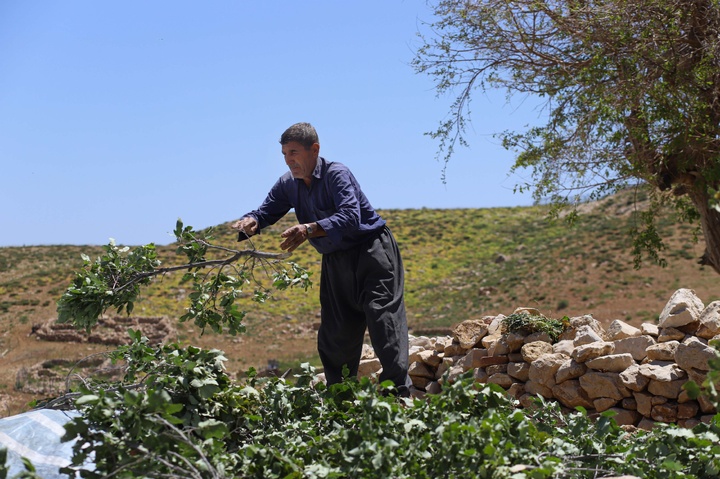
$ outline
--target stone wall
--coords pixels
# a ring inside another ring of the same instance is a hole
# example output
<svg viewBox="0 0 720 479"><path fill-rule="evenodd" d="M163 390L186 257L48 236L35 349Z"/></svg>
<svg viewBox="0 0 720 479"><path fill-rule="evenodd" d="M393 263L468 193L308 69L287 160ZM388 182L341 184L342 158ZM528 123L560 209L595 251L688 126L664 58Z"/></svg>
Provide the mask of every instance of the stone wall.
<svg viewBox="0 0 720 479"><path fill-rule="evenodd" d="M462 322L454 328L451 337L410 337L410 375L419 396L441 392L444 383L470 371L478 383L495 383L504 388L524 406L529 406L536 395L557 401L566 408L584 407L591 413L613 410L618 424L650 428L656 422L676 423L689 428L701 421L709 421L716 412L714 406L704 397L692 401L682 386L690 379L701 385L709 370L708 361L719 353L707 343L714 338L720 339L720 300L705 306L692 290L682 289L674 293L660 315L658 324L646 323L637 328L619 320L614 321L605 329L590 315L570 319L569 326L556 343L552 342L547 334L539 333L525 335L503 332L503 315ZM379 373L380 363L369 346L364 352L359 374L369 376ZM521 307L515 312L539 315L539 311Z"/></svg>
<svg viewBox="0 0 720 479"><path fill-rule="evenodd" d="M131 328L142 333L142 335L148 338L151 344L158 344L174 338L177 334L176 329L171 321L166 317L137 317L116 316L101 318L90 333L78 329L71 323L58 323L56 317L43 323L34 325L31 330L38 340L51 341L116 345L130 344L131 339L126 331Z"/></svg>

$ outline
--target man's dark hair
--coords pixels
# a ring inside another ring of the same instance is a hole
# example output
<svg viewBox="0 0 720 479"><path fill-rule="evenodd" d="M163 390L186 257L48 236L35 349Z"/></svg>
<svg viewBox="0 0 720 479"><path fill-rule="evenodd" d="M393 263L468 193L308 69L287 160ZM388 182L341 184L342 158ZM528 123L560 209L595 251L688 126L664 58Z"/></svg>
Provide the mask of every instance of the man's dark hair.
<svg viewBox="0 0 720 479"><path fill-rule="evenodd" d="M290 142L294 141L300 143L305 149L309 149L314 144L319 142L317 133L314 127L310 123L302 122L301 123L297 123L291 126L281 135L280 142L281 145L285 145Z"/></svg>

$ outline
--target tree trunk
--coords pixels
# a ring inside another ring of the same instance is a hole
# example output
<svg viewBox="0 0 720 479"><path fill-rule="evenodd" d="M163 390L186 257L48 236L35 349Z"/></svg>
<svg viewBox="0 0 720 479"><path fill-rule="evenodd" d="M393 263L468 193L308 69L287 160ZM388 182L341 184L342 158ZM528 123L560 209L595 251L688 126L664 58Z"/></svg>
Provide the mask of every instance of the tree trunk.
<svg viewBox="0 0 720 479"><path fill-rule="evenodd" d="M720 212L710 207L709 201L710 197L706 187L696 185L691 191L689 195L701 217L701 224L706 246L705 252L698 262L701 264L711 266L716 272L720 274Z"/></svg>

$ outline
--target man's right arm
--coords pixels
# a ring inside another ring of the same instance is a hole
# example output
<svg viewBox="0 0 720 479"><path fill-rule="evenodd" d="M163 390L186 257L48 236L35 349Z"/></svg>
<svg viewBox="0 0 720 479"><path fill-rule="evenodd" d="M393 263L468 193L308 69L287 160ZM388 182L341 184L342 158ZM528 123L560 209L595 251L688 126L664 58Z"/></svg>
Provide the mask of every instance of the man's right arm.
<svg viewBox="0 0 720 479"><path fill-rule="evenodd" d="M286 191L288 186L293 186L285 183L282 176L271 189L261 206L257 209L245 214L242 218L231 225L233 229L241 230L250 236L259 232L259 230L275 223L289 212L293 206L289 198L291 192Z"/></svg>

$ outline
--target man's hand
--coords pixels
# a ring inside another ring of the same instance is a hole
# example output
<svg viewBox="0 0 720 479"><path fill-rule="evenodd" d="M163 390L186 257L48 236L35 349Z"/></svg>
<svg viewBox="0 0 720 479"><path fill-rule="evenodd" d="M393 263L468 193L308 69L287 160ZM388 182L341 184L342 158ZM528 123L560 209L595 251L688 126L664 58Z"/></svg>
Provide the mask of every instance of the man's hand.
<svg viewBox="0 0 720 479"><path fill-rule="evenodd" d="M250 236L254 235L257 231L258 223L254 218L250 217L245 217L231 224L231 228L242 232Z"/></svg>
<svg viewBox="0 0 720 479"><path fill-rule="evenodd" d="M299 224L288 229L281 233L281 237L286 239L280 244L281 250L286 250L289 252L293 251L308 238L307 227L303 224Z"/></svg>

